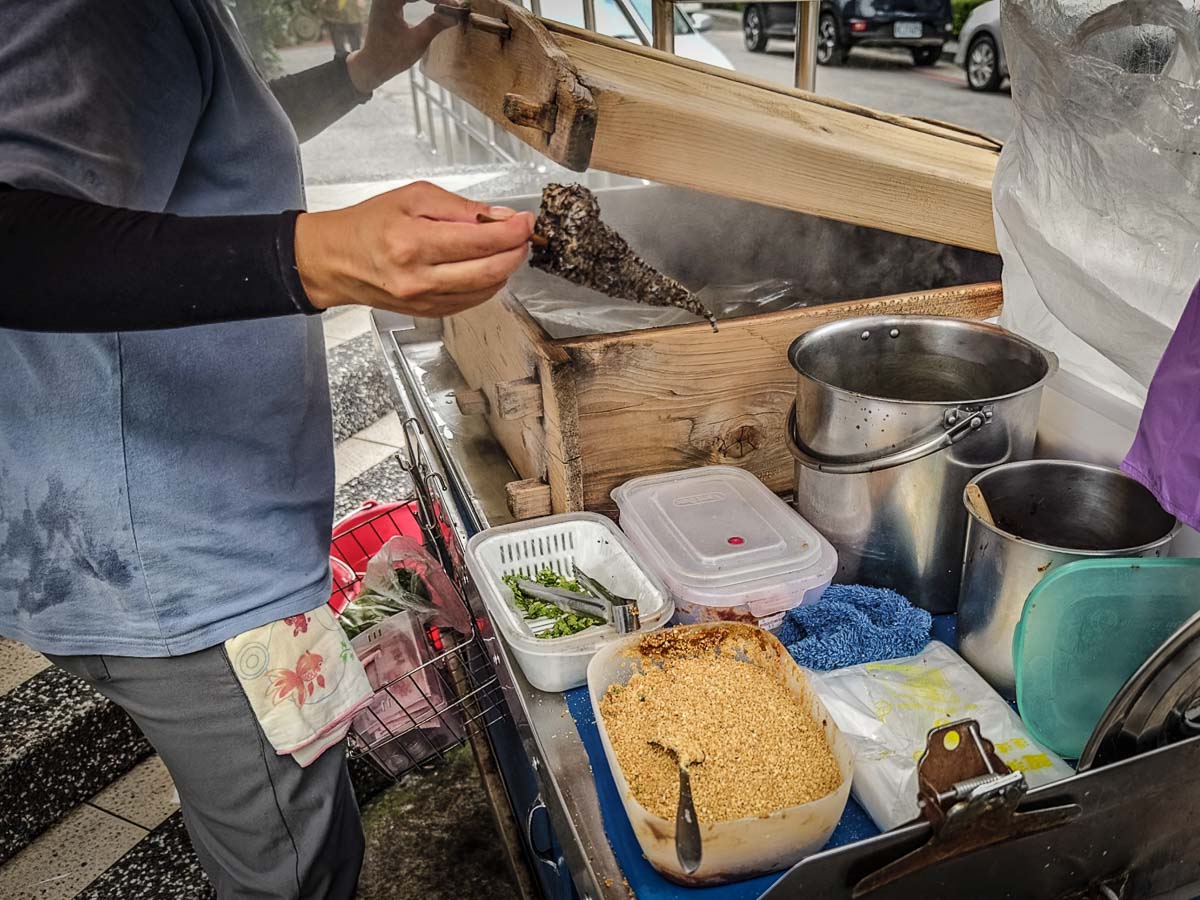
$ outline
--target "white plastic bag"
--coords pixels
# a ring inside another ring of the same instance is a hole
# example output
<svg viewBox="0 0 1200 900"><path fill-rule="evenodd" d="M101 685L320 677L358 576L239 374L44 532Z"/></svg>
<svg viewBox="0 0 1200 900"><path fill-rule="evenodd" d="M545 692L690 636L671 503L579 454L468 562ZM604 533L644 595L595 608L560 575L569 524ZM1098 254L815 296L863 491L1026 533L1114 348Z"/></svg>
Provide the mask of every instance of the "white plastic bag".
<svg viewBox="0 0 1200 900"><path fill-rule="evenodd" d="M369 561L362 582L362 589L355 601L360 602L371 593L393 604L397 608L410 610L424 621L451 628L464 635L472 633L469 614L456 589L442 567L417 540L405 535L395 535L387 540ZM414 579L420 582L430 599L426 600L412 589Z"/></svg>
<svg viewBox="0 0 1200 900"><path fill-rule="evenodd" d="M984 737L992 741L999 756L1013 769L1023 771L1030 786L1039 786L1074 774L1070 766L1032 739L1015 712L974 669L945 644L934 641L916 656L809 674L820 697L851 746L856 763L851 793L881 830L889 830L918 816L917 761L926 747L927 733L935 727L966 718L976 719Z"/></svg>
<svg viewBox="0 0 1200 900"><path fill-rule="evenodd" d="M1004 307L1000 323L1056 352L1066 369L1140 406L1153 372L1200 272L1200 56L1196 14L1176 0L1123 0L1111 5L1101 0L1002 0L1003 36L1011 74L1016 126L1001 155L994 182L995 224L1003 261Z"/></svg>
<svg viewBox="0 0 1200 900"><path fill-rule="evenodd" d="M702 322L702 318L679 308L650 306L608 297L578 286L555 285L553 290L519 291L517 299L553 338L560 339L584 335L612 333ZM819 302L800 282L788 279L773 278L744 284L710 284L696 292L696 297L721 320L800 308Z"/></svg>

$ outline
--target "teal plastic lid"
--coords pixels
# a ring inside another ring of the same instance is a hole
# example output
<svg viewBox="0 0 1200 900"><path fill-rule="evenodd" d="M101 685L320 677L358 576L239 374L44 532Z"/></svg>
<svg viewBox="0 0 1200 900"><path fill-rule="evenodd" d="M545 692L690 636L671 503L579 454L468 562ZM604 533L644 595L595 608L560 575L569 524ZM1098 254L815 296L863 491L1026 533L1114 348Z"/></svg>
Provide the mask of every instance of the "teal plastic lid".
<svg viewBox="0 0 1200 900"><path fill-rule="evenodd" d="M1019 714L1036 740L1068 759L1077 759L1105 709L1124 683L1181 624L1200 610L1200 559L1104 558L1073 562L1047 575L1030 593L1014 635L1013 654Z"/></svg>

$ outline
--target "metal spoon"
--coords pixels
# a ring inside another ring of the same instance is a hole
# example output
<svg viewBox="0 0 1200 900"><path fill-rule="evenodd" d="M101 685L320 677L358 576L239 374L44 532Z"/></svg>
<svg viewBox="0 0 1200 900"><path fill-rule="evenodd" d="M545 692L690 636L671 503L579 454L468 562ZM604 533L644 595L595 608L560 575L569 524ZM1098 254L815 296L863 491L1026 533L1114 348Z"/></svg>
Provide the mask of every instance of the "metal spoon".
<svg viewBox="0 0 1200 900"><path fill-rule="evenodd" d="M649 743L660 747L673 755L678 763L680 780L679 795L675 824L675 843L677 858L685 874L692 875L700 867L702 856L702 844L699 824L693 801L689 771L689 766L704 762L705 752L697 746L669 735L654 739Z"/></svg>

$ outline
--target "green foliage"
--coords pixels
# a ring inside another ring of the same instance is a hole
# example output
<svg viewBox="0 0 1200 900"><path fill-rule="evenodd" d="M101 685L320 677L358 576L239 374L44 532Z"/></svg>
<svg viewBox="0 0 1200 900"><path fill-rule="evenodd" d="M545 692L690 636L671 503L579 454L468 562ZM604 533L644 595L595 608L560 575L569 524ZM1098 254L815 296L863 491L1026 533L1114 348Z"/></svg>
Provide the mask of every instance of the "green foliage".
<svg viewBox="0 0 1200 900"><path fill-rule="evenodd" d="M951 0L953 32L956 37L960 34L971 11L987 0Z"/></svg>
<svg viewBox="0 0 1200 900"><path fill-rule="evenodd" d="M271 76L278 74L279 68L278 48L289 45L292 41L289 30L289 25L294 15L304 8L300 0L228 0L228 4L256 62L265 73Z"/></svg>
<svg viewBox="0 0 1200 900"><path fill-rule="evenodd" d="M367 589L362 590L346 607L341 614L340 623L347 636L354 637L383 620L401 612L431 610L432 604L427 586L421 576L404 568L395 568L395 582L389 588L393 595L386 596Z"/></svg>

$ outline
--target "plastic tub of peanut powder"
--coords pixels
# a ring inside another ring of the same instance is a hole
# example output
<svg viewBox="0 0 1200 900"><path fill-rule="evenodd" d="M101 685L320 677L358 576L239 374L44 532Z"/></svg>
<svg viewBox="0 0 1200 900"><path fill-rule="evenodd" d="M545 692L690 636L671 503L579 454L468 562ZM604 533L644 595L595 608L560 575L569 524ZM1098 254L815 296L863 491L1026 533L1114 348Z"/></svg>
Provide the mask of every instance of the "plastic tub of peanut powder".
<svg viewBox="0 0 1200 900"><path fill-rule="evenodd" d="M664 877L684 885L716 885L783 870L823 848L841 818L850 792L853 769L851 750L803 672L771 633L745 623L709 623L672 628L646 635L633 635L606 645L590 662L587 675L590 698L605 754L626 812L645 857ZM689 768L702 840L701 864L688 876L676 857L674 810L678 797L678 771L670 754L646 742L646 722L658 722L706 751L704 761ZM806 802L789 802L788 795L813 794ZM757 667L758 674L729 668L733 665ZM777 723L770 733L763 729L766 722ZM630 765L629 772L621 765L621 754ZM672 662L683 659L686 671Z"/></svg>

